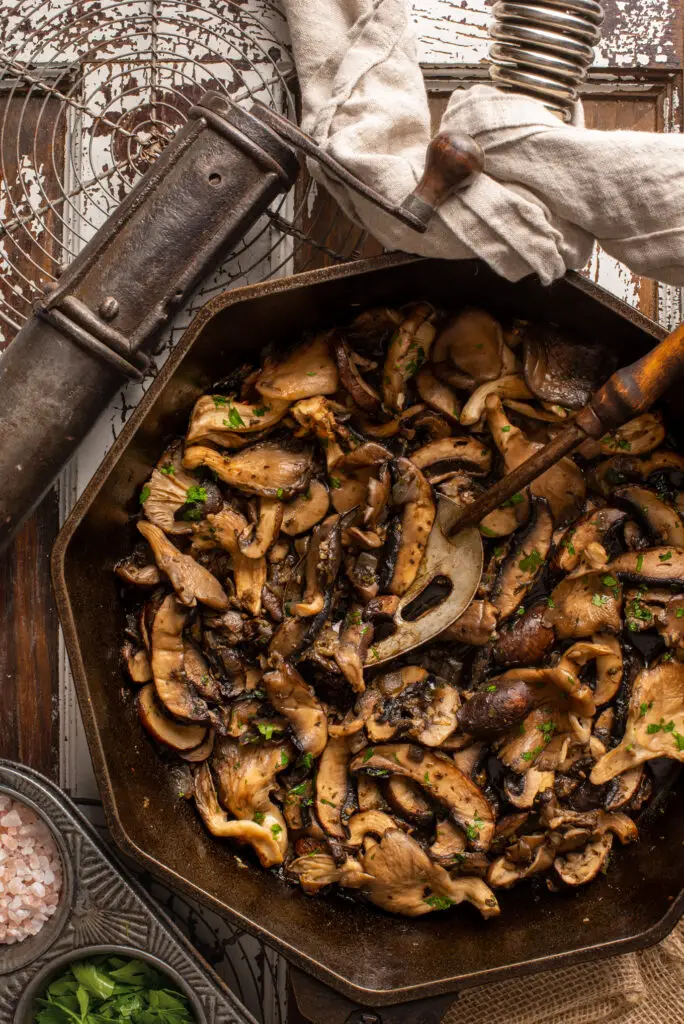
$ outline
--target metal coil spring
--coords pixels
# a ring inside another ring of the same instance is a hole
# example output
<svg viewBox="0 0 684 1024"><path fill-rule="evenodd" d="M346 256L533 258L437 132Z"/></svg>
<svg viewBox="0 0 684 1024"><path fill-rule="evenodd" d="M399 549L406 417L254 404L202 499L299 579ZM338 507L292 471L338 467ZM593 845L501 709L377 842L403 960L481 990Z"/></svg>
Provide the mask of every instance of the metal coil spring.
<svg viewBox="0 0 684 1024"><path fill-rule="evenodd" d="M577 94L577 87L585 78L594 56L593 49L601 39L600 26L603 20L603 10L596 0L513 0L498 0L493 7L494 20L489 30L493 42L489 52L491 62L490 75L495 85L538 96L550 108L568 118Z"/></svg>

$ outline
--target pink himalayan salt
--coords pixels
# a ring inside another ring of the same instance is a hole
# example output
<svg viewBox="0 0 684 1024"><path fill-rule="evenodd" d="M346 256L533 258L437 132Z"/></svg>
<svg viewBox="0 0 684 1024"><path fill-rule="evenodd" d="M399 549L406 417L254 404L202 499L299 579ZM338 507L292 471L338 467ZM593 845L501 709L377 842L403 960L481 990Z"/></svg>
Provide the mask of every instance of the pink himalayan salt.
<svg viewBox="0 0 684 1024"><path fill-rule="evenodd" d="M0 943L14 943L36 934L57 910L62 884L61 863L50 830L33 811L3 794L0 798Z"/></svg>

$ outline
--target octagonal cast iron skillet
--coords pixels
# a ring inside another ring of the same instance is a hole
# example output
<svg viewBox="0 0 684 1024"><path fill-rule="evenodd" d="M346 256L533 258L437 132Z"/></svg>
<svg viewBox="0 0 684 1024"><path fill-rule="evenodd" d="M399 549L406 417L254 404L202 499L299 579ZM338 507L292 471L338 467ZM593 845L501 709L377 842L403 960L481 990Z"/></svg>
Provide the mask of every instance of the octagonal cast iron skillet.
<svg viewBox="0 0 684 1024"><path fill-rule="evenodd" d="M574 272L547 289L530 277L517 284L505 282L479 261L452 262L395 255L348 264L224 293L207 304L196 317L83 494L58 538L51 562L59 612L108 823L120 847L176 887L203 900L278 949L296 965L355 1001L375 1007L441 994L515 973L534 971L644 947L668 934L684 910L682 851L684 819L676 786L665 812L652 826L644 825L642 842L618 852L607 875L578 891L552 894L522 886L500 894L501 917L484 922L470 906L408 920L341 897L312 898L252 864L245 869L236 862L233 849L205 832L191 804L179 799L173 773L137 723L132 690L125 688L119 657L124 618L112 565L132 548L134 531L129 518L137 512L139 491L169 439L184 432L193 402L237 364L256 361L259 350L268 343L289 344L303 332L347 322L359 308L423 299L451 310L465 305L481 306L498 316L551 322L573 330L586 340L614 347L622 365L631 362L664 336L660 327ZM683 423L675 413L669 423Z"/></svg>

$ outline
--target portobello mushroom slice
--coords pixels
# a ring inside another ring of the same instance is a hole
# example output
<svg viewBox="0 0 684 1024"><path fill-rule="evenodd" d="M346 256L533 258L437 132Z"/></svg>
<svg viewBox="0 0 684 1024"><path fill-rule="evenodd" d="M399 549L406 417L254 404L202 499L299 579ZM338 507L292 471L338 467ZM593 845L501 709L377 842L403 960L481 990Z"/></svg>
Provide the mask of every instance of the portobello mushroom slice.
<svg viewBox="0 0 684 1024"><path fill-rule="evenodd" d="M379 810L370 810L352 815L347 825L349 835L345 842L345 847L356 848L361 847L367 834L381 838L388 830L397 828L397 822L386 812Z"/></svg>
<svg viewBox="0 0 684 1024"><path fill-rule="evenodd" d="M554 571L571 572L579 566L582 555L592 544L599 544L605 548L609 546L612 538L625 521L627 517L626 513L619 509L607 507L605 508L593 508L583 514L564 534L554 553L551 564Z"/></svg>
<svg viewBox="0 0 684 1024"><path fill-rule="evenodd" d="M328 513L330 498L328 490L325 484L318 480L312 480L307 491L284 505L283 516L281 527L282 532L293 538L309 531L321 521Z"/></svg>
<svg viewBox="0 0 684 1024"><path fill-rule="evenodd" d="M215 730L211 729L207 733L205 740L198 746L189 751L185 752L180 751L178 752L181 759L191 763L197 764L207 760L211 755L214 746L216 735Z"/></svg>
<svg viewBox="0 0 684 1024"><path fill-rule="evenodd" d="M175 717L191 721L207 722L211 716L207 703L192 687L185 674L185 651L182 633L187 621L187 612L172 593L166 597L155 616L151 636L152 645L151 666L157 697L166 710Z"/></svg>
<svg viewBox="0 0 684 1024"><path fill-rule="evenodd" d="M418 303L404 319L395 332L388 347L383 374L383 401L388 408L400 412L405 408L407 383L427 360L435 335L435 311L428 303Z"/></svg>
<svg viewBox="0 0 684 1024"><path fill-rule="evenodd" d="M232 508L226 507L220 513L207 515L207 524L216 543L230 554L237 599L242 607L253 616L258 616L261 611L263 589L267 581L268 569L266 559L247 557L240 549L238 537L248 528L247 519Z"/></svg>
<svg viewBox="0 0 684 1024"><path fill-rule="evenodd" d="M679 548L662 546L639 552L626 552L609 563L605 568L605 574L616 577L621 580L640 585L672 585L680 588L684 579L684 548Z"/></svg>
<svg viewBox="0 0 684 1024"><path fill-rule="evenodd" d="M534 665L541 662L555 642L554 630L544 624L545 604L536 604L522 615L516 616L511 623L498 631L492 652L495 661L499 666Z"/></svg>
<svg viewBox="0 0 684 1024"><path fill-rule="evenodd" d="M140 720L145 729L156 741L177 752L188 752L198 747L206 739L208 730L204 725L179 723L164 714L157 701L154 683L148 683L141 688L137 696L136 706Z"/></svg>
<svg viewBox="0 0 684 1024"><path fill-rule="evenodd" d="M398 775L393 775L387 779L384 790L387 801L392 809L401 817L410 822L423 826L428 826L434 820L434 811L430 802L425 796L420 786L411 779ZM465 841L462 836L462 832L457 834L462 843L462 848L465 849ZM360 775L357 782L359 786L365 777Z"/></svg>
<svg viewBox="0 0 684 1024"><path fill-rule="evenodd" d="M372 879L362 887L369 901L387 911L411 917L420 916L433 911L447 909L464 901L472 903L486 919L500 912L495 896L482 879L470 877L451 878L446 870L432 861L416 841L399 829L387 831L379 842L368 841L359 857L363 869Z"/></svg>
<svg viewBox="0 0 684 1024"><path fill-rule="evenodd" d="M438 379L428 366L424 366L415 377L419 397L431 408L440 413L451 423L455 425L460 424L461 403L454 390L447 384Z"/></svg>
<svg viewBox="0 0 684 1024"><path fill-rule="evenodd" d="M387 518L391 492L391 476L388 462L379 466L377 479L374 475L369 478L367 487L366 504L363 514L363 525L368 529L374 529Z"/></svg>
<svg viewBox="0 0 684 1024"><path fill-rule="evenodd" d="M268 357L254 384L255 389L267 399L292 402L314 396L333 394L338 390L339 382L337 367L330 350L330 332L318 334L309 341L297 346L283 357Z"/></svg>
<svg viewBox="0 0 684 1024"><path fill-rule="evenodd" d="M395 471L397 479L392 494L394 504L402 508L400 539L392 573L386 591L391 594L401 596L409 589L417 574L436 514L436 510L430 486L421 471L411 460L402 457L395 460Z"/></svg>
<svg viewBox="0 0 684 1024"><path fill-rule="evenodd" d="M183 470L182 445L178 442L166 449L143 488L141 495L142 509L147 519L166 533L173 535L188 534L192 532L192 523L175 519L177 512L186 504L189 489L197 485L197 479Z"/></svg>
<svg viewBox="0 0 684 1024"><path fill-rule="evenodd" d="M642 784L645 770L642 764L627 770L618 775L607 784L607 791L604 805L607 812L616 811L630 803L636 796Z"/></svg>
<svg viewBox="0 0 684 1024"><path fill-rule="evenodd" d="M334 352L340 383L352 399L355 405L364 412L370 415L378 414L381 410L381 397L364 379L359 371L353 352L348 345L340 332L334 331L332 335L332 347Z"/></svg>
<svg viewBox="0 0 684 1024"><path fill-rule="evenodd" d="M130 641L126 641L122 649L122 655L131 681L137 684L142 684L151 681L153 677L152 671L147 650L144 647L136 650Z"/></svg>
<svg viewBox="0 0 684 1024"><path fill-rule="evenodd" d="M570 409L582 409L601 384L605 382L617 366L616 356L602 345L586 345L566 332L554 327L529 324L524 330L524 373L527 384L534 395L547 402L560 404Z"/></svg>
<svg viewBox="0 0 684 1024"><path fill-rule="evenodd" d="M259 502L259 516L258 523L249 525L245 531L238 535L238 545L242 554L246 557L252 559L262 559L275 542L279 534L283 517L283 503L276 499L260 497Z"/></svg>
<svg viewBox="0 0 684 1024"><path fill-rule="evenodd" d="M550 510L546 501L538 499L533 502L532 513L529 524L515 543L502 565L492 590L491 599L493 604L498 610L501 620L505 619L517 609L541 572L550 549L553 532L553 522Z"/></svg>
<svg viewBox="0 0 684 1024"><path fill-rule="evenodd" d="M597 707L608 704L617 694L623 679L623 660L622 649L619 641L614 635L598 633L593 637L593 641L608 648L610 653L599 655L596 659L596 684L594 692L594 699Z"/></svg>
<svg viewBox="0 0 684 1024"><path fill-rule="evenodd" d="M250 434L268 430L281 420L289 408L290 402L273 399L265 403L250 404L219 395L204 395L196 402L191 415L186 441L188 445L214 443L227 448L240 447L251 442Z"/></svg>
<svg viewBox="0 0 684 1024"><path fill-rule="evenodd" d="M480 441L471 437L449 437L432 441L411 454L411 460L415 466L424 471L426 477L433 483L438 483L458 470L465 470L472 474L485 476L490 473L492 464L492 454L489 448Z"/></svg>
<svg viewBox="0 0 684 1024"><path fill-rule="evenodd" d="M347 800L350 781L349 774L350 751L348 737L332 737L327 743L318 764L315 783L315 805L317 817L326 834L340 840L346 840L346 834L342 821L342 813Z"/></svg>
<svg viewBox="0 0 684 1024"><path fill-rule="evenodd" d="M616 486L633 482L645 482L656 473L671 474L684 474L684 456L676 452L660 450L643 457L627 455L619 455L601 462L593 472L593 483L604 497L609 498Z"/></svg>
<svg viewBox="0 0 684 1024"><path fill-rule="evenodd" d="M189 607L194 607L198 601L217 610L226 610L229 605L229 600L223 588L213 575L190 556L180 552L159 527L145 520L140 520L137 524L137 528L149 544L158 567L169 579L181 603Z"/></svg>
<svg viewBox="0 0 684 1024"><path fill-rule="evenodd" d="M584 638L599 633L618 633L621 628L622 588L618 581L619 577L612 567L614 563L610 563L603 571L586 573L580 576L565 578L552 592L550 602L544 614L544 624L554 629L557 639Z"/></svg>
<svg viewBox="0 0 684 1024"><path fill-rule="evenodd" d="M338 514L326 518L322 523L315 527L306 557L305 578L305 587L302 600L295 604L293 610L295 615L302 617L317 616L327 605L340 567L342 555L341 540L341 527L342 517Z"/></svg>
<svg viewBox="0 0 684 1024"><path fill-rule="evenodd" d="M656 411L645 413L629 421L600 439L600 449L602 453L610 455L622 452L628 452L633 455L638 456L648 454L658 448L665 438L666 432L661 413Z"/></svg>
<svg viewBox="0 0 684 1024"><path fill-rule="evenodd" d="M450 362L464 374L477 383L493 380L502 374L504 342L503 332L499 323L486 311L471 307L449 318L441 330L435 342L432 358L436 364Z"/></svg>
<svg viewBox="0 0 684 1024"><path fill-rule="evenodd" d="M677 510L659 497L653 490L637 485L633 485L615 489L611 500L626 508L629 512L645 529L653 545L670 545L684 548L684 524Z"/></svg>
<svg viewBox="0 0 684 1024"><path fill-rule="evenodd" d="M497 636L496 630L499 611L492 603L486 600L477 600L472 602L462 615L435 638L435 642L456 642L465 643L475 646L484 646Z"/></svg>
<svg viewBox="0 0 684 1024"><path fill-rule="evenodd" d="M494 815L491 805L480 789L449 760L439 754L411 744L388 744L369 749L357 755L351 762L350 769L352 773L373 770L385 770L391 774L404 776L419 784L433 800L445 807L453 821L464 831L472 849L486 850L491 842L494 829Z"/></svg>
<svg viewBox="0 0 684 1024"><path fill-rule="evenodd" d="M386 804L377 781L368 776L360 775L356 778L357 800L360 811L375 810L380 810L386 808Z"/></svg>
<svg viewBox="0 0 684 1024"><path fill-rule="evenodd" d="M287 848L287 833L284 821L277 808L269 802L273 812L254 812L259 816L259 821L247 818L230 819L219 803L208 762L204 762L195 774L194 796L196 807L205 826L212 835L222 838L230 838L252 846L262 866L267 868L282 864Z"/></svg>
<svg viewBox="0 0 684 1024"><path fill-rule="evenodd" d="M634 682L624 735L619 745L605 754L594 767L589 779L593 785L602 785L620 774L654 758L662 757L684 762L684 664L673 660L641 670Z"/></svg>
<svg viewBox="0 0 684 1024"><path fill-rule="evenodd" d="M270 498L287 499L307 490L310 481L313 465L312 449L267 439L231 456L226 456L204 446L194 446L186 449L183 462L186 468L194 469L203 465L215 472L223 482L247 494Z"/></svg>
<svg viewBox="0 0 684 1024"><path fill-rule="evenodd" d="M328 740L327 716L323 707L312 689L304 680L294 667L279 654L274 652L270 656L272 670L264 674L263 681L269 699L278 713L283 715L290 723L298 743L303 751L317 757L322 753Z"/></svg>
<svg viewBox="0 0 684 1024"><path fill-rule="evenodd" d="M466 851L466 843L464 835L449 819L438 820L435 829L435 839L428 850L431 858L442 866L450 869L465 861ZM400 781L397 777L395 781ZM400 780L406 782L409 780Z"/></svg>
<svg viewBox="0 0 684 1024"><path fill-rule="evenodd" d="M507 799L513 806L527 810L533 807L534 803L541 794L554 788L555 771L541 771L532 766L523 776L507 775L504 782L504 792Z"/></svg>

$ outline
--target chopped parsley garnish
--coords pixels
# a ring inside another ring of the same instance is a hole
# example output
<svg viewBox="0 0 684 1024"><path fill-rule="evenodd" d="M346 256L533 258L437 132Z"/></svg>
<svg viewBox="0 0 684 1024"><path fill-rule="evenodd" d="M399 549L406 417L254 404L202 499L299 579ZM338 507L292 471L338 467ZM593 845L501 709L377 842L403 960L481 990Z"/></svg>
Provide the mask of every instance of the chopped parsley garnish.
<svg viewBox="0 0 684 1024"><path fill-rule="evenodd" d="M618 580L613 576L606 574L601 578L601 582L607 587L613 589L619 586Z"/></svg>
<svg viewBox="0 0 684 1024"><path fill-rule="evenodd" d="M325 798L320 797L320 802L329 806L333 808L337 808L337 804Z"/></svg>
<svg viewBox="0 0 684 1024"><path fill-rule="evenodd" d="M678 751L684 751L684 736L683 736L674 730L672 734L676 743Z"/></svg>
<svg viewBox="0 0 684 1024"><path fill-rule="evenodd" d="M374 748L369 748L365 751L362 763L366 763L373 757L374 753Z"/></svg>
<svg viewBox="0 0 684 1024"><path fill-rule="evenodd" d="M549 744L557 728L556 724L553 720L548 720L537 726L538 730L542 732L545 743Z"/></svg>
<svg viewBox="0 0 684 1024"><path fill-rule="evenodd" d="M603 607L608 603L608 597L605 595L601 595L595 592L592 597L592 604L596 606Z"/></svg>
<svg viewBox="0 0 684 1024"><path fill-rule="evenodd" d="M265 812L255 811L253 818L254 822L260 825L264 823L265 817Z"/></svg>
<svg viewBox="0 0 684 1024"><path fill-rule="evenodd" d="M231 404L228 407L228 419L223 421L223 425L231 427L234 429L245 426L245 423L237 409Z"/></svg>
<svg viewBox="0 0 684 1024"><path fill-rule="evenodd" d="M540 744L533 749L534 750L524 752L521 756L524 761L528 762L534 760L539 754L543 752L543 748Z"/></svg>
<svg viewBox="0 0 684 1024"><path fill-rule="evenodd" d="M279 499L283 497L284 491L282 487L279 487L276 492L276 497Z"/></svg>
<svg viewBox="0 0 684 1024"><path fill-rule="evenodd" d="M654 702L652 700L650 703L642 702L640 705L640 711L639 718L645 717L647 713L652 707Z"/></svg>
<svg viewBox="0 0 684 1024"><path fill-rule="evenodd" d="M434 909L439 910L443 910L448 909L454 905L454 901L448 896L440 896L434 894L424 897L424 902L425 902Z"/></svg>
<svg viewBox="0 0 684 1024"><path fill-rule="evenodd" d="M539 567L544 564L544 559L535 547L531 552L518 563L520 568L523 572L532 573L536 572Z"/></svg>
<svg viewBox="0 0 684 1024"><path fill-rule="evenodd" d="M338 478L334 477L330 477L330 486L334 489L339 489L341 486L341 482Z"/></svg>
<svg viewBox="0 0 684 1024"><path fill-rule="evenodd" d="M252 411L254 416L261 418L269 411L269 407L262 406L260 407L254 407Z"/></svg>
<svg viewBox="0 0 684 1024"><path fill-rule="evenodd" d="M285 750L281 750L281 756L280 763L283 768L288 766L289 762L289 758Z"/></svg>
<svg viewBox="0 0 684 1024"><path fill-rule="evenodd" d="M429 773L427 770L424 774L423 780L425 785L430 785L430 778Z"/></svg>
<svg viewBox="0 0 684 1024"><path fill-rule="evenodd" d="M552 609L555 608L555 602L552 597L548 596L546 602L548 607Z"/></svg>
<svg viewBox="0 0 684 1024"><path fill-rule="evenodd" d="M496 546L493 550L493 555L497 558L501 557L504 553L504 548L500 546Z"/></svg>
<svg viewBox="0 0 684 1024"><path fill-rule="evenodd" d="M292 787L289 791L289 796L296 796L303 795L307 789L307 785L306 781Z"/></svg>
<svg viewBox="0 0 684 1024"><path fill-rule="evenodd" d="M659 723L650 723L647 727L647 734L652 735L662 731L663 732L673 733L675 729L675 724L672 720L666 723L662 717Z"/></svg>
<svg viewBox="0 0 684 1024"><path fill-rule="evenodd" d="M276 823L271 826L270 830L272 834L274 839L277 839L278 835L282 832L282 826Z"/></svg>
<svg viewBox="0 0 684 1024"><path fill-rule="evenodd" d="M519 616L523 616L524 615L526 610L524 605L521 605L517 610L516 614Z"/></svg>
<svg viewBox="0 0 684 1024"><path fill-rule="evenodd" d="M371 654L373 655L374 659L379 661L380 657L375 647L371 647L370 650Z"/></svg>
<svg viewBox="0 0 684 1024"><path fill-rule="evenodd" d="M173 466L169 463L161 467L160 471L162 474L170 477L175 475L175 470Z"/></svg>
<svg viewBox="0 0 684 1024"><path fill-rule="evenodd" d="M207 502L207 493L206 488L196 485L191 485L186 492L186 502L192 503Z"/></svg>
<svg viewBox="0 0 684 1024"><path fill-rule="evenodd" d="M213 395L212 398L214 404L217 409L223 407L227 406L229 400L225 397L220 395Z"/></svg>
<svg viewBox="0 0 684 1024"><path fill-rule="evenodd" d="M139 501L141 505L147 501L150 496L151 491L149 486L145 485L142 489L140 494Z"/></svg>
<svg viewBox="0 0 684 1024"><path fill-rule="evenodd" d="M497 692L498 688L496 684L491 684L491 685L487 687L487 692L492 693Z"/></svg>
<svg viewBox="0 0 684 1024"><path fill-rule="evenodd" d="M276 726L270 723L265 723L259 722L257 724L257 728L260 734L267 740L271 740L273 736L274 731L279 731Z"/></svg>
<svg viewBox="0 0 684 1024"><path fill-rule="evenodd" d="M643 568L644 560L644 555L640 553L637 558L636 567L637 572L641 572Z"/></svg>
<svg viewBox="0 0 684 1024"><path fill-rule="evenodd" d="M488 537L493 537L497 535L495 530L480 524L479 528L481 533Z"/></svg>
<svg viewBox="0 0 684 1024"><path fill-rule="evenodd" d="M665 562L671 560L672 556L672 550L668 551L663 554L659 555L659 559L661 562Z"/></svg>
<svg viewBox="0 0 684 1024"><path fill-rule="evenodd" d="M302 764L307 770L311 768L313 764L314 756L310 753L305 753L300 759Z"/></svg>
<svg viewBox="0 0 684 1024"><path fill-rule="evenodd" d="M501 507L504 508L516 506L524 502L524 496L521 492L516 492L508 499L502 503Z"/></svg>
<svg viewBox="0 0 684 1024"><path fill-rule="evenodd" d="M684 617L684 607L680 607L675 610L675 618L679 619Z"/></svg>
<svg viewBox="0 0 684 1024"><path fill-rule="evenodd" d="M511 428L510 426L506 426L501 428L501 432L503 433L510 432Z"/></svg>

